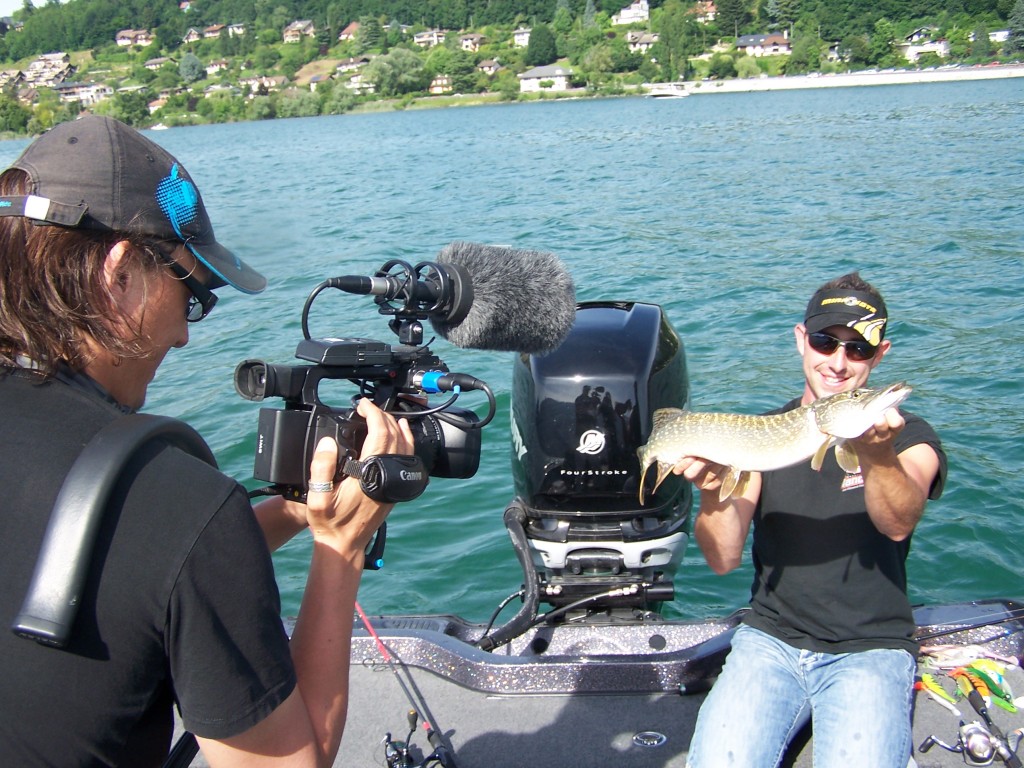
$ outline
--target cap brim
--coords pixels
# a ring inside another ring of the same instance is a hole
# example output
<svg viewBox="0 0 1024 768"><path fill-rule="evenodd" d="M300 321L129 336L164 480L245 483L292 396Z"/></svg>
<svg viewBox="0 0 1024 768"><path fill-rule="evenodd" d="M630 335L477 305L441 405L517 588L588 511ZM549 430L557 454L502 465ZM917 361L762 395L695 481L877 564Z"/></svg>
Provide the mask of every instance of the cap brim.
<svg viewBox="0 0 1024 768"><path fill-rule="evenodd" d="M209 268L213 278L207 287L216 288L229 285L245 293L254 294L262 292L267 286L266 278L217 242L202 244L191 242L185 244L196 258Z"/></svg>
<svg viewBox="0 0 1024 768"><path fill-rule="evenodd" d="M874 343L857 330L852 324L857 318L847 315L832 313L824 313L808 318L804 321L804 327L808 333L815 333L823 331L833 327L841 327L846 328L855 332L865 341L873 347L877 347L880 345Z"/></svg>

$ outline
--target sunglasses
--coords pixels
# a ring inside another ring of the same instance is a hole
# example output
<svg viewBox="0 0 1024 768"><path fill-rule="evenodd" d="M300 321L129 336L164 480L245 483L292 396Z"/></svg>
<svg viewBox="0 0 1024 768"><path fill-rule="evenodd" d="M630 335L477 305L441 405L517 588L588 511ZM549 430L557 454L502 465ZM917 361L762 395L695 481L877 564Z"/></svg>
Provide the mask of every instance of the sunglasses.
<svg viewBox="0 0 1024 768"><path fill-rule="evenodd" d="M862 340L842 340L823 332L806 333L806 339L813 350L824 355L831 355L842 345L848 358L854 361L866 361L872 359L877 352L877 348Z"/></svg>
<svg viewBox="0 0 1024 768"><path fill-rule="evenodd" d="M191 322L197 322L205 318L212 310L217 303L218 297L193 275L191 271L187 270L162 248L158 248L158 253L162 262L182 281L191 294L186 309L186 321Z"/></svg>

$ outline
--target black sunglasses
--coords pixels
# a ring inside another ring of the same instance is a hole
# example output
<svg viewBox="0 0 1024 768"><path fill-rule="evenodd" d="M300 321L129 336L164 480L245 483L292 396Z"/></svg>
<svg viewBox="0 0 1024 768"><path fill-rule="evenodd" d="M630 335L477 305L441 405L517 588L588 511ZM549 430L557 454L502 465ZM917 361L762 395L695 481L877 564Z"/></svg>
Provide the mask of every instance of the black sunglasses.
<svg viewBox="0 0 1024 768"><path fill-rule="evenodd" d="M847 357L854 361L866 361L872 359L877 352L877 348L862 340L842 340L823 332L806 333L807 341L813 350L824 355L832 355L841 345L845 350Z"/></svg>
<svg viewBox="0 0 1024 768"><path fill-rule="evenodd" d="M187 270L165 251L166 246L162 244L156 247L161 260L185 285L192 295L188 302L186 309L186 321L191 322L197 322L205 318L212 310L217 303L218 297L193 275L191 271Z"/></svg>

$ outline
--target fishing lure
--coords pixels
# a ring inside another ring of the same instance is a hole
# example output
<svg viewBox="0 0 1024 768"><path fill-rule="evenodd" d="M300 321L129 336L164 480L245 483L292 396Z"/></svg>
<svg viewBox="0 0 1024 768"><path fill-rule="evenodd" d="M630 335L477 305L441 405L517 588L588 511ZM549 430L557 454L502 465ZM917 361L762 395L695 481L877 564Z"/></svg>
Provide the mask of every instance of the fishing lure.
<svg viewBox="0 0 1024 768"><path fill-rule="evenodd" d="M936 691L929 687L923 681L919 680L914 683L914 691L922 691L929 695L931 699L941 706L947 709L956 717L962 717L961 711L950 701L936 693Z"/></svg>
<svg viewBox="0 0 1024 768"><path fill-rule="evenodd" d="M975 681L974 676L987 687L991 695L993 703L1012 713L1016 713L1017 709L1013 701L1012 694L1005 691L993 680L988 673L977 668L972 665L965 668L969 678L981 692L979 685Z"/></svg>
<svg viewBox="0 0 1024 768"><path fill-rule="evenodd" d="M946 691L940 683L930 673L923 673L920 677L922 685L928 690L952 704L956 704L956 699Z"/></svg>
<svg viewBox="0 0 1024 768"><path fill-rule="evenodd" d="M967 690L965 690L965 682L967 687L972 686L982 698L987 706L991 703L991 692L984 681L966 667L959 667L949 671L949 675L954 678L957 682L959 688L967 697Z"/></svg>

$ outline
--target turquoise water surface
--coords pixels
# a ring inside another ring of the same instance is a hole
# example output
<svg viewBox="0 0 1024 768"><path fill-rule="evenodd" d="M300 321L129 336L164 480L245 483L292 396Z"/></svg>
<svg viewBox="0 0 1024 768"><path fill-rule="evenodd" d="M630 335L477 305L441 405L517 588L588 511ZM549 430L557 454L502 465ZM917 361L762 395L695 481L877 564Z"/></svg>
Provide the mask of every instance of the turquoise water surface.
<svg viewBox="0 0 1024 768"><path fill-rule="evenodd" d="M661 303L687 347L693 409L761 412L799 394L802 382L792 331L810 294L825 280L856 268L883 292L890 308L893 350L872 379L877 384L906 379L916 388L906 407L928 419L942 436L951 462L946 494L930 505L914 539L909 565L912 599L931 602L1024 595L1021 554L1024 436L1021 402L1024 269L1024 85L1018 80L700 96L674 101L631 98L341 116L175 129L149 134L186 164L203 193L220 239L266 274L272 286L257 298L226 291L212 317L193 328L189 348L171 353L151 388L146 410L184 418L206 436L225 471L242 480L251 478L257 405L240 399L231 385L235 364L250 357L288 364L301 337L300 313L309 290L329 275L371 274L388 259L427 260L455 239L555 252L571 270L580 300L631 299ZM458 349L440 340L432 347L452 368L488 381L498 397L498 415L485 432L481 470L470 480L434 480L423 497L392 512L385 569L365 575L359 600L368 612L450 612L481 621L522 581L501 517L513 493L508 457L512 354ZM693 618L728 612L746 602L751 575L748 563L727 577L713 576L692 544L676 579L677 598L666 614ZM316 302L310 325L313 334L395 340L369 298L331 292ZM275 556L286 614L296 612L309 542L300 537ZM0 142L0 158L6 166L28 142ZM337 406L345 406L353 390L337 385Z"/></svg>

